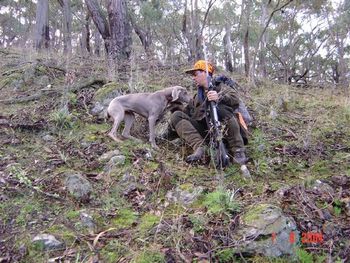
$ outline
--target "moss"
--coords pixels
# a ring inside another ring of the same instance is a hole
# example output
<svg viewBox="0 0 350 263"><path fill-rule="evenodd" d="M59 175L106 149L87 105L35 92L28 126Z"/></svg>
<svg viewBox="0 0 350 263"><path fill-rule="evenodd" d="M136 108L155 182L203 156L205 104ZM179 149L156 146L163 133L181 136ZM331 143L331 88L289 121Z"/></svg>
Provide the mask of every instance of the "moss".
<svg viewBox="0 0 350 263"><path fill-rule="evenodd" d="M113 263L118 262L121 258L127 254L129 250L128 250L127 246L123 245L122 243L117 240L112 240L108 242L100 251L101 260L104 262L109 263Z"/></svg>
<svg viewBox="0 0 350 263"><path fill-rule="evenodd" d="M150 161L148 162L147 162L143 168L143 172L148 173L149 173L153 172L157 170L159 166L159 163L151 161Z"/></svg>
<svg viewBox="0 0 350 263"><path fill-rule="evenodd" d="M79 218L80 212L75 210L70 210L66 212L65 217L69 220L73 220Z"/></svg>
<svg viewBox="0 0 350 263"><path fill-rule="evenodd" d="M144 234L151 229L157 224L161 221L160 220L159 216L155 216L157 215L146 213L148 214L143 215L141 219L141 221L138 227L139 231L143 234Z"/></svg>
<svg viewBox="0 0 350 263"><path fill-rule="evenodd" d="M138 263L161 263L166 262L165 258L163 254L157 251L151 250L145 250L136 256L136 257L133 261L133 262Z"/></svg>
<svg viewBox="0 0 350 263"><path fill-rule="evenodd" d="M242 217L243 222L249 225L253 223L256 220L260 218L262 212L271 206L270 204L260 204L256 205L248 206L247 211Z"/></svg>
<svg viewBox="0 0 350 263"><path fill-rule="evenodd" d="M85 124L82 128L85 132L94 133L103 133L111 128L109 123L104 123L100 124L96 123L85 123Z"/></svg>
<svg viewBox="0 0 350 263"><path fill-rule="evenodd" d="M117 216L113 221L113 225L118 228L125 228L129 227L134 223L135 223L137 218L137 214L133 211L129 209L122 209L118 211Z"/></svg>
<svg viewBox="0 0 350 263"><path fill-rule="evenodd" d="M98 101L102 101L108 97L109 95L117 90L128 90L128 88L127 84L113 82L109 82L101 87L95 94L95 99Z"/></svg>

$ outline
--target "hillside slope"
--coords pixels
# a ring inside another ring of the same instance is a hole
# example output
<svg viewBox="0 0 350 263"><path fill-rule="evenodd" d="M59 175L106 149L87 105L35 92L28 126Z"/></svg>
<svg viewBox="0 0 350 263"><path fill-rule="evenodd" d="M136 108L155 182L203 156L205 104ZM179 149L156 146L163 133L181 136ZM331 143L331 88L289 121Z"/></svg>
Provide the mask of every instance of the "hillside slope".
<svg viewBox="0 0 350 263"><path fill-rule="evenodd" d="M240 76L233 76L242 88L239 92L254 117L247 153L250 158L248 165L252 178L245 179L235 164L220 173L211 164L191 166L183 161L189 150L181 141L159 142L160 150L155 152L147 143L147 125L141 118L133 131L134 136L144 139L142 145L129 140L118 145L105 135L112 125L93 113L97 102L120 93L154 90L175 84L190 87L191 80L183 76L181 67L170 69L134 66L129 75L129 82L107 83L104 63L100 60L86 59L83 64L78 58L69 61L50 59L8 50L0 50L0 128L0 262L236 262L325 262L329 260L344 262L350 261L350 224L350 105L348 92L334 88L329 89L292 87L262 81L257 87L249 87Z"/></svg>

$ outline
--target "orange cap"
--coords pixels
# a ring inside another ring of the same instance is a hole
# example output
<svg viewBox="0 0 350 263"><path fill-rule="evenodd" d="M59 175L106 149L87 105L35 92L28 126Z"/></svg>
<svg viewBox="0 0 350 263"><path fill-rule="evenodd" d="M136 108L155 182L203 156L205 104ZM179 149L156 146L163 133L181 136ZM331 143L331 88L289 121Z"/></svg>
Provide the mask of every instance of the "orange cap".
<svg viewBox="0 0 350 263"><path fill-rule="evenodd" d="M212 74L214 71L214 66L209 62L205 63L207 62L204 60L198 60L195 64L193 68L185 71L185 73L192 74L194 73L192 72L199 70L206 71L206 63L208 67L208 73Z"/></svg>

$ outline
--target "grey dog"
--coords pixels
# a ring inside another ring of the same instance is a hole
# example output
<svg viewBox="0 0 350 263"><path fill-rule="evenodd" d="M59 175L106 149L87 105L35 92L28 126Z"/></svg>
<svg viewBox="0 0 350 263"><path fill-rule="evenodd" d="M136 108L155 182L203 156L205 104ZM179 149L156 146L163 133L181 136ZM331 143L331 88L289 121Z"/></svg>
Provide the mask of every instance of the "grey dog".
<svg viewBox="0 0 350 263"><path fill-rule="evenodd" d="M125 126L121 136L128 139L137 139L130 135L130 130L135 119L135 112L148 120L150 133L149 140L153 148L159 149L155 142L155 125L157 120L165 110L168 104L174 102L188 103L191 98L186 89L186 88L179 86L173 86L151 93L138 93L125 95L114 98L110 103L107 110L107 114L112 117L114 122L111 130L108 134L111 138L117 142L121 142L116 133L120 124L124 119L125 123Z"/></svg>

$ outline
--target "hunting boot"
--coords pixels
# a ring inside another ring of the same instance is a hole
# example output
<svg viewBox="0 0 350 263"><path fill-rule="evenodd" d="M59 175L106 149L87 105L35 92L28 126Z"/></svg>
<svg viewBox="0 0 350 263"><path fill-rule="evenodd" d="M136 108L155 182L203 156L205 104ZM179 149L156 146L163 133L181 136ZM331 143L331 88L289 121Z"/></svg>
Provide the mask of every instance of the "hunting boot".
<svg viewBox="0 0 350 263"><path fill-rule="evenodd" d="M193 162L199 161L202 157L205 152L205 147L201 146L203 142L203 138L193 126L190 121L183 119L176 124L175 129L178 135L188 143L194 151L194 153L190 155L186 158L186 162L190 163Z"/></svg>
<svg viewBox="0 0 350 263"><path fill-rule="evenodd" d="M248 159L245 154L245 151L243 139L240 133L240 127L238 122L235 116L232 116L226 123L227 133L225 137L227 141L228 145L228 149L230 153L233 157L233 161L237 163L242 165L246 163Z"/></svg>

